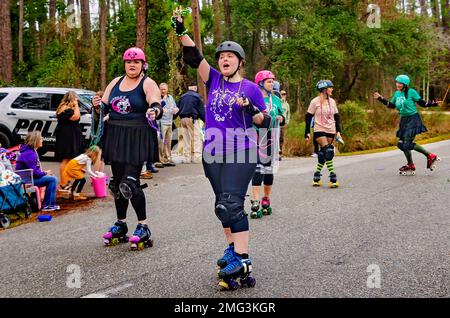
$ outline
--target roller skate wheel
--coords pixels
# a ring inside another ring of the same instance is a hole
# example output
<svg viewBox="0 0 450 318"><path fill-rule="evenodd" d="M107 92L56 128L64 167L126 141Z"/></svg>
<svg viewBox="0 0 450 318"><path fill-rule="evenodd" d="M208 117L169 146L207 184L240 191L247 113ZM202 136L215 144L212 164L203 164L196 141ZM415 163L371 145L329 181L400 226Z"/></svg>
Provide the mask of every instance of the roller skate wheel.
<svg viewBox="0 0 450 318"><path fill-rule="evenodd" d="M105 246L109 246L110 244L110 240L108 239L104 239L103 241Z"/></svg>
<svg viewBox="0 0 450 318"><path fill-rule="evenodd" d="M152 241L151 239L147 241L146 244L147 247L153 247L153 239Z"/></svg>
<svg viewBox="0 0 450 318"><path fill-rule="evenodd" d="M220 280L218 284L221 290L227 290L229 289L229 285L225 282L226 281Z"/></svg>
<svg viewBox="0 0 450 318"><path fill-rule="evenodd" d="M417 172L413 171L412 170L411 175L415 175L416 173ZM433 169L432 168L432 170L433 170Z"/></svg>
<svg viewBox="0 0 450 318"><path fill-rule="evenodd" d="M251 212L250 217L253 219L257 218L257 212Z"/></svg>
<svg viewBox="0 0 450 318"><path fill-rule="evenodd" d="M250 288L254 287L256 284L256 279L250 276L249 276L245 278L241 278L240 283L242 284L240 285L245 285Z"/></svg>
<svg viewBox="0 0 450 318"><path fill-rule="evenodd" d="M138 247L136 243L132 243L130 247L131 247L132 250L137 250Z"/></svg>

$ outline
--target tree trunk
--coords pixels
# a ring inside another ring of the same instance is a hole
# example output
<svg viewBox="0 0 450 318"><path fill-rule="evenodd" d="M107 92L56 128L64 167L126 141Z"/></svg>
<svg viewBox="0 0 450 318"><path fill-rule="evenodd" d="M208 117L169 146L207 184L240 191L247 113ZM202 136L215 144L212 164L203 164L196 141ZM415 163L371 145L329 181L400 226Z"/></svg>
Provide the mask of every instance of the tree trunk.
<svg viewBox="0 0 450 318"><path fill-rule="evenodd" d="M24 0L19 0L19 16L18 43L18 58L19 62L23 62L24 58L23 57L23 34L24 14Z"/></svg>
<svg viewBox="0 0 450 318"><path fill-rule="evenodd" d="M109 11L108 0L100 0L100 9L99 7L100 13L100 53L101 75L101 89L105 91L106 85L106 30L107 16Z"/></svg>
<svg viewBox="0 0 450 318"><path fill-rule="evenodd" d="M136 16L137 20L136 27L136 46L144 50L146 46L147 42L147 25L148 7L147 0L137 0L136 7Z"/></svg>
<svg viewBox="0 0 450 318"><path fill-rule="evenodd" d="M421 16L428 16L428 10L427 12L428 7L427 4L427 0L419 0L421 12Z"/></svg>
<svg viewBox="0 0 450 318"><path fill-rule="evenodd" d="M88 46L90 46L91 34L90 10L89 4L89 0L81 0L80 6L81 12L81 20L82 34L82 38L84 42Z"/></svg>
<svg viewBox="0 0 450 318"><path fill-rule="evenodd" d="M441 6L442 22L442 26L444 30L445 33L449 33L450 15L450 0L441 0Z"/></svg>
<svg viewBox="0 0 450 318"><path fill-rule="evenodd" d="M220 0L212 0L213 12L214 12L213 19L213 43L215 47L219 45L223 40L223 34L221 24L221 22L223 18L222 10L221 9Z"/></svg>
<svg viewBox="0 0 450 318"><path fill-rule="evenodd" d="M435 20L435 25L436 27L440 27L441 23L440 12L440 5L439 0L431 0L431 5L433 17Z"/></svg>
<svg viewBox="0 0 450 318"><path fill-rule="evenodd" d="M49 17L50 21L54 24L56 20L56 0L50 0L49 3Z"/></svg>
<svg viewBox="0 0 450 318"><path fill-rule="evenodd" d="M202 54L202 42L200 28L200 17L198 0L191 0L191 5L193 21L194 35L194 41L198 49ZM204 84L197 71L197 82L198 90L199 94L203 97L204 101L206 101L206 89Z"/></svg>
<svg viewBox="0 0 450 318"><path fill-rule="evenodd" d="M231 8L229 2L229 0L223 0L224 12L224 16L226 33L226 40L232 40L233 38L232 30L231 13Z"/></svg>
<svg viewBox="0 0 450 318"><path fill-rule="evenodd" d="M12 44L11 21L11 11L10 13L11 5L11 0L4 0L0 2L0 18L2 22L0 25L0 33L1 37L0 44L0 55L2 58L1 68L0 79L7 83L11 83L13 76L13 53Z"/></svg>

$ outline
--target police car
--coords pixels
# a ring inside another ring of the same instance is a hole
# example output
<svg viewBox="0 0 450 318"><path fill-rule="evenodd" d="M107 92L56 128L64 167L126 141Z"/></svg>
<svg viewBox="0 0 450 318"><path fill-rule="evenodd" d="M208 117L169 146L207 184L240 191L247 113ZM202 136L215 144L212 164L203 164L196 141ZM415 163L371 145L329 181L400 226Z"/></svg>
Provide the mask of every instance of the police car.
<svg viewBox="0 0 450 318"><path fill-rule="evenodd" d="M81 115L80 120L80 124L85 144L89 144L89 140L91 132L91 116L90 114L92 98L96 93L88 90L64 88L50 88L38 87L34 88L22 87L8 87L6 88L0 88L0 142L3 148L8 148L21 142L25 137L29 131L40 130L44 139L43 147L39 150L40 156L49 151L54 151L56 140L54 132L57 124L56 109L65 95L69 91L74 91L79 97L78 101Z"/></svg>

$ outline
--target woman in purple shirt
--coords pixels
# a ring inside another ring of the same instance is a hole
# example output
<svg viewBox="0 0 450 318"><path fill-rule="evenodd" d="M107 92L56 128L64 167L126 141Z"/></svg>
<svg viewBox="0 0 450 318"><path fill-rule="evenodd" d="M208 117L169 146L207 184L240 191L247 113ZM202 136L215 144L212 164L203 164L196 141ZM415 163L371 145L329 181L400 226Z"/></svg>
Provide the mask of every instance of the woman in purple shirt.
<svg viewBox="0 0 450 318"><path fill-rule="evenodd" d="M244 210L244 201L248 186L256 167L256 150L257 142L256 133L252 128L253 123L258 126L267 124L267 117L262 113L266 108L262 94L258 87L252 82L243 78L239 72L244 63L245 53L240 45L231 41L225 41L217 47L215 56L220 70L213 69L199 52L191 38L187 35L183 23L181 8L177 8L174 13L172 24L183 45L183 57L186 64L197 69L200 76L209 89L206 107L205 140L203 152L203 165L206 176L209 180L215 194L215 213L222 224L228 245L223 256L216 262L220 268L218 275L222 279L219 285L225 289L236 289L238 285L235 279L241 278L241 283L251 287L255 285L255 280L250 275L252 266L248 255L249 225L246 212Z"/></svg>

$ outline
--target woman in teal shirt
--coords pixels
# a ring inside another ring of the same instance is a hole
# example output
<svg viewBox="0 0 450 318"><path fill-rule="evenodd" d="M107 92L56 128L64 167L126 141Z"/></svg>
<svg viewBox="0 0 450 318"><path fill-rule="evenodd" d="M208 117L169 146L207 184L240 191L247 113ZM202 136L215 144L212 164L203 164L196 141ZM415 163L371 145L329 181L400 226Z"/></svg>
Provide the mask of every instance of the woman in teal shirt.
<svg viewBox="0 0 450 318"><path fill-rule="evenodd" d="M270 71L266 70L262 70L255 75L255 82L259 87L263 94L268 113L271 118L271 124L269 129L264 131L258 130L259 135L258 156L258 163L254 174L252 180L251 218L260 218L264 215L269 215L273 212L270 206L270 196L274 179L273 170L275 162L278 158L279 152L279 144L280 126L284 126L285 120L283 112L281 99L273 94L273 90L275 78L274 74ZM261 184L264 183L264 195L261 200L261 210L259 199Z"/></svg>
<svg viewBox="0 0 450 318"><path fill-rule="evenodd" d="M415 166L413 162L411 150L417 151L425 155L427 159L427 168L431 170L435 170L435 162L441 159L437 155L427 151L421 146L413 142L416 135L427 131L417 110L416 103L423 107L439 106L436 102L425 102L420 96L416 90L409 88L410 82L410 78L406 75L400 75L396 77L396 86L397 90L390 102L376 92L373 95L374 97L389 108L397 109L401 117L399 129L396 136L399 137L398 148L403 151L407 160L407 165L401 167L399 171L401 175L411 174L415 175Z"/></svg>

